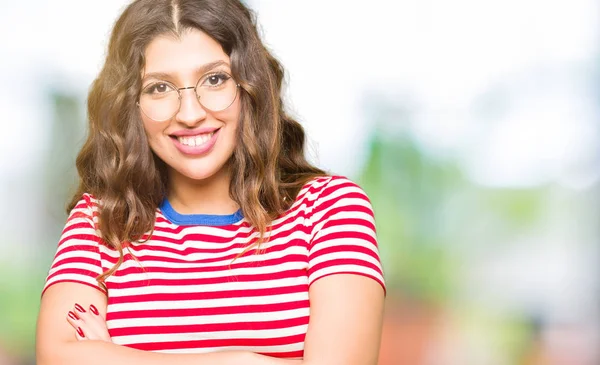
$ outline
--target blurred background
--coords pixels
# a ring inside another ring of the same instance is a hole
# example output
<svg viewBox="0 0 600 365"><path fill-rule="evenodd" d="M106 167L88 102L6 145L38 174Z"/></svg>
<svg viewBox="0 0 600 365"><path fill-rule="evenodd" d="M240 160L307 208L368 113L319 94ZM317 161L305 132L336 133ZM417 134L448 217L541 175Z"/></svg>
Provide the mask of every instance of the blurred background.
<svg viewBox="0 0 600 365"><path fill-rule="evenodd" d="M375 208L381 253L389 289L380 365L600 365L600 87L600 2L593 0L372 0L368 1L248 0L257 13L265 42L287 69L286 97L291 111L307 128L310 159L330 171L353 178L367 191ZM21 2L2 0L0 7L0 67L4 84L0 91L2 141L0 145L0 200L7 204L0 214L0 339L0 365L33 365L35 324L41 291L65 218L64 206L76 183L75 157L85 135L85 102L87 89L101 67L111 25L128 1L122 0L85 1L67 0Z"/></svg>

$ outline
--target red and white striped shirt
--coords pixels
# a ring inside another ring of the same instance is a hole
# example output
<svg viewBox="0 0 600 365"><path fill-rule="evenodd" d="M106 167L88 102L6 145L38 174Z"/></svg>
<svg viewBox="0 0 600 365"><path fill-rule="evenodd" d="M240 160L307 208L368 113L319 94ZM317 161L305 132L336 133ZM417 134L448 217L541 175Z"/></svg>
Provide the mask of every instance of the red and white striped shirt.
<svg viewBox="0 0 600 365"><path fill-rule="evenodd" d="M349 273L367 276L385 286L378 252L372 208L364 191L346 178L326 176L314 179L303 187L291 208L270 224L271 232L269 241L239 257L237 256L259 236L239 212L232 215L179 215L166 201L157 209L155 227L151 239L143 243L131 242L125 250L125 262L106 281L108 294L97 284L96 277L115 265L119 253L105 245L95 229L98 217L98 202L87 193L71 212L63 232L44 290L58 282L75 282L89 285L107 294L107 327L114 343L142 350L175 353L205 352L227 350L245 350L277 357L302 357L309 318L309 286L318 279L331 274Z"/></svg>

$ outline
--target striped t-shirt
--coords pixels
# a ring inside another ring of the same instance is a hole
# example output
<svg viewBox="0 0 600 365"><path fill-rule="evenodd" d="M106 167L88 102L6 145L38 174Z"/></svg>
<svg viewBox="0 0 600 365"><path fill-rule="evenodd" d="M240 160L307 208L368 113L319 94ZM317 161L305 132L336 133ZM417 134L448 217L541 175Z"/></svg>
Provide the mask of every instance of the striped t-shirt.
<svg viewBox="0 0 600 365"><path fill-rule="evenodd" d="M353 273L371 278L385 286L378 252L372 207L364 191L345 177L329 176L313 179L302 188L291 208L270 224L269 241L239 257L259 233L238 212L231 215L184 215L176 213L166 200L157 210L154 232L148 242L127 244L124 263L105 282L108 292L98 285L96 277L117 263L118 253L105 245L95 229L98 219L98 201L86 193L69 215L44 290L58 282L76 282L94 287L107 295L107 327L114 343L142 350L176 353L206 352L225 350L245 350L277 357L302 357L309 318L309 286L320 278L336 273Z"/></svg>

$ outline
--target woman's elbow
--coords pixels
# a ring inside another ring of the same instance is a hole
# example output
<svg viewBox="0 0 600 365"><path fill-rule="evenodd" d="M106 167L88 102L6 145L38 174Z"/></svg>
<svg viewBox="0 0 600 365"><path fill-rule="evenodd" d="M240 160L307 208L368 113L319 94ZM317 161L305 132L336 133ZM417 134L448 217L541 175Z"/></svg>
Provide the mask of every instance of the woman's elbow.
<svg viewBox="0 0 600 365"><path fill-rule="evenodd" d="M70 365L69 358L73 356L68 356L72 349L71 348L76 343L74 341L70 343L36 343L36 365ZM84 361L78 362L83 363Z"/></svg>

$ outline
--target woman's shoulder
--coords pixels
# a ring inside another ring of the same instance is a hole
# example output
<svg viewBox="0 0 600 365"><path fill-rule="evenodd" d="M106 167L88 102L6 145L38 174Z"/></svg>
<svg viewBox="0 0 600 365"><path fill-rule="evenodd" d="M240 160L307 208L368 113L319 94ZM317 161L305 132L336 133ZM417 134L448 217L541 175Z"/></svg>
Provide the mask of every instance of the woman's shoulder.
<svg viewBox="0 0 600 365"><path fill-rule="evenodd" d="M350 195L359 195L368 200L367 196L363 189L355 182L345 176L337 175L322 175L314 178L308 181L299 192L296 199L296 204L305 204L308 206L312 206L322 201L323 201Z"/></svg>
<svg viewBox="0 0 600 365"><path fill-rule="evenodd" d="M85 210L91 212L97 212L99 208L100 204L100 200L90 193L84 192L79 196L79 200L73 205L72 211L81 211Z"/></svg>
<svg viewBox="0 0 600 365"><path fill-rule="evenodd" d="M97 228L97 225L99 213L99 207L100 203L98 199L92 194L83 192L79 197L79 200L74 203L75 204L71 203L72 207L70 210L67 220L67 224L73 224L81 221L85 221L95 228Z"/></svg>

